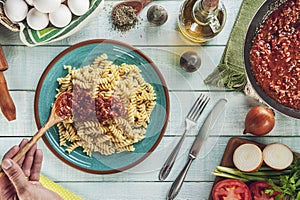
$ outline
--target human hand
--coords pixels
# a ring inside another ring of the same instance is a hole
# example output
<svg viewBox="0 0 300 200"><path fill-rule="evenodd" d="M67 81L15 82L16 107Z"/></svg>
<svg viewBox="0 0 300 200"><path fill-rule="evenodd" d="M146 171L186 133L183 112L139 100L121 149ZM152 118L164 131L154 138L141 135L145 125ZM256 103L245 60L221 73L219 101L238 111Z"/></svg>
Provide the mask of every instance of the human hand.
<svg viewBox="0 0 300 200"><path fill-rule="evenodd" d="M22 200L63 200L60 196L52 191L47 189L40 184L39 180L43 157L42 151L37 148L36 144L31 148L21 160L16 163L11 159L24 145L28 143L28 139L23 139L21 143L11 148L4 156L2 162L2 168L6 175L0 178L0 200L13 200L17 199Z"/></svg>

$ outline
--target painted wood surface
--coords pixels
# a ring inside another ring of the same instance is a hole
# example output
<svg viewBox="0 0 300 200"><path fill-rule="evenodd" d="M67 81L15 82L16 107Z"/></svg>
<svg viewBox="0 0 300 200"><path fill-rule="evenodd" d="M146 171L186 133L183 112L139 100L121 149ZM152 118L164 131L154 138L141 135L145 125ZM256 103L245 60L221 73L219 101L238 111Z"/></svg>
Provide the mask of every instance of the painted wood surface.
<svg viewBox="0 0 300 200"><path fill-rule="evenodd" d="M153 46L167 46L180 45L184 46L189 45L198 46L197 44L189 42L181 36L177 29L178 12L183 1L170 1L158 0L160 1L155 1L148 5L139 15L139 22L135 28L128 32L124 33L113 29L110 17L112 7L119 1L105 1L103 11L80 31L70 37L60 41L50 44L52 46L65 46L80 42L81 41L93 38L97 38L114 39L123 41L133 45ZM209 44L216 45L225 45L238 12L242 0L222 0L228 12L226 25L220 36L212 40ZM168 12L168 20L164 25L159 27L152 25L148 22L146 17L147 9L154 4L158 4L164 6ZM3 27L2 27L0 39L2 45L22 45L17 33L13 33Z"/></svg>
<svg viewBox="0 0 300 200"><path fill-rule="evenodd" d="M291 147L293 151L300 152L300 140L299 133L300 121L283 115L276 112L276 125L270 134L258 138L251 135L242 135L244 127L244 119L248 110L258 103L244 94L225 89L208 86L203 83L204 78L216 67L220 60L242 0L223 0L228 13L227 20L224 30L215 38L204 45L200 45L186 41L179 33L176 26L178 14L182 1L169 1L159 0L148 5L159 4L167 8L169 16L167 23L157 28L147 22L146 15L147 8L141 13L139 18L140 22L136 28L126 33L113 30L109 17L112 6L119 1L106 1L103 11L80 31L66 39L47 45L30 48L25 46L20 42L18 34L12 32L1 26L0 31L0 41L2 45L10 67L5 73L9 88L17 109L17 120L9 122L0 114L0 157L12 146L19 143L22 138L30 138L37 130L34 117L34 100L36 87L43 72L51 60L68 47L79 42L90 39L103 38L118 40L129 44L139 49L152 59L164 76L169 90L171 110L167 130L161 142L153 153L144 161L135 167L127 171L109 175L95 175L82 172L70 167L54 156L46 146L43 141L39 141L38 145L44 152L43 174L68 189L88 200L96 200L100 199L109 200L119 199L126 200L154 200L165 199L169 188L186 161L188 151L202 123L215 102L220 98L226 98L228 102L218 122L212 130L199 156L192 165L177 199L202 200L207 199L215 177L211 173L220 162L229 138L238 136L267 144L275 141L284 143ZM183 133L184 127L184 117L201 91L206 94L212 99L200 118L198 125L189 131L173 169L166 181L158 181L158 175L159 169ZM201 56L202 64L200 69L194 73L187 73L179 68L179 56L187 50L194 50Z"/></svg>

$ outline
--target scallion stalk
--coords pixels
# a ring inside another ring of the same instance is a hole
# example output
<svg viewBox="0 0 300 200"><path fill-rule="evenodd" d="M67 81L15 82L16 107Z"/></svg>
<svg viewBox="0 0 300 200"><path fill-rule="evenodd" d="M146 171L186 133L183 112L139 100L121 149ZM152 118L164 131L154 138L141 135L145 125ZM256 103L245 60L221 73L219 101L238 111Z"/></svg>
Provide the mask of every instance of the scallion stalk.
<svg viewBox="0 0 300 200"><path fill-rule="evenodd" d="M217 171L211 173L213 174L213 175L222 177L226 178L239 180L244 182L248 182L248 179L247 179L237 176L230 174Z"/></svg>
<svg viewBox="0 0 300 200"><path fill-rule="evenodd" d="M244 182L257 181L267 181L270 179L272 179L275 184L279 182L279 179L280 175L286 175L290 174L291 170L273 171L270 167L268 171L265 168L263 171L249 172L243 172L237 169L228 167L221 166L217 166L215 171L212 174L216 176L219 176L227 178L231 178L240 180Z"/></svg>

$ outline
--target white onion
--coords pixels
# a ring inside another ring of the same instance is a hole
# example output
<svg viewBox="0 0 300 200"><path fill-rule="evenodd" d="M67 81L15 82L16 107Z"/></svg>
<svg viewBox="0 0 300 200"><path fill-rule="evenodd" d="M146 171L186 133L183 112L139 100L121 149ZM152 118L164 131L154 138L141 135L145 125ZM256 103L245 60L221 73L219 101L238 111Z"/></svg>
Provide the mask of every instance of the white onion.
<svg viewBox="0 0 300 200"><path fill-rule="evenodd" d="M290 165L293 161L294 157L293 158L293 153L290 149L290 148L283 144L279 143L273 143L266 146L263 151L263 159L266 164L267 165L273 169L278 170L282 170L290 166Z"/></svg>
<svg viewBox="0 0 300 200"><path fill-rule="evenodd" d="M261 149L256 145L254 144L253 144L248 143L240 145L234 152L233 157L233 162L236 167L237 168L242 171L247 172L252 172L258 170L261 166L263 162L263 158Z"/></svg>

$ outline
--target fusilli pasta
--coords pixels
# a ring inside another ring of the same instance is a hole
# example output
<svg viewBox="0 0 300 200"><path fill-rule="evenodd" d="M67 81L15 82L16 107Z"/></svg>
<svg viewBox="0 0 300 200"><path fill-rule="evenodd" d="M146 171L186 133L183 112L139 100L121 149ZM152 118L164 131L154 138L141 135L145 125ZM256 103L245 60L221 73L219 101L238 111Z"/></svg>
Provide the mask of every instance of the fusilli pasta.
<svg viewBox="0 0 300 200"><path fill-rule="evenodd" d="M103 54L93 60L90 66L86 66L78 69L70 66L63 66L68 72L67 76L56 79L60 86L57 90L59 94L65 91L73 91L74 87L86 90L92 98L100 97L104 98L113 97L120 101L124 108L124 112L122 116L114 117L100 121L95 118L84 121L77 120L75 115L67 121L58 124L59 138L61 146L67 146L66 150L69 154L78 147L82 147L84 152L89 156L94 152L98 152L104 155L109 155L125 151L134 151L135 149L133 144L140 141L145 138L146 129L149 122L151 113L156 104L156 95L153 86L146 82L140 73L140 69L135 65L129 65L124 63L119 66L108 60L107 55Z"/></svg>

